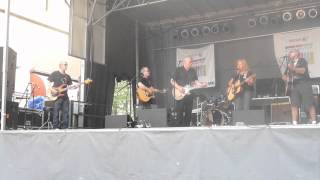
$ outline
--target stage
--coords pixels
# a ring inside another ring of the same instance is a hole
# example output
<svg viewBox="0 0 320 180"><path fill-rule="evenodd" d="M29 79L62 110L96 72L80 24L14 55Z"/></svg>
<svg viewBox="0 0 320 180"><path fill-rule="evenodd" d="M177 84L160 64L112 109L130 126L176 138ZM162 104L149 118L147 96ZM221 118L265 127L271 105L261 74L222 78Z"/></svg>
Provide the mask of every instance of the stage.
<svg viewBox="0 0 320 180"><path fill-rule="evenodd" d="M18 179L29 180L99 180L103 179L114 180L211 180L237 180L241 179L254 180L320 180L320 125L300 125L298 126L253 126L205 127L175 128L154 128L79 130L28 130L6 131L0 133L0 172L2 180L14 180Z"/></svg>

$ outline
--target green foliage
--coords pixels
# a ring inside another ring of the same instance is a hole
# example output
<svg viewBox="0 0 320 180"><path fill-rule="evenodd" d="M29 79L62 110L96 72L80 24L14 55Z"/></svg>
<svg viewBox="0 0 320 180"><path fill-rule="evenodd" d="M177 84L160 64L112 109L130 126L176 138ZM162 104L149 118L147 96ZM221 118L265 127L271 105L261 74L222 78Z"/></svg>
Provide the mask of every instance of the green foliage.
<svg viewBox="0 0 320 180"><path fill-rule="evenodd" d="M120 115L129 114L130 110L130 86L129 86L127 81L123 81L119 82L116 81L115 86L115 90L112 109L112 114L116 115Z"/></svg>

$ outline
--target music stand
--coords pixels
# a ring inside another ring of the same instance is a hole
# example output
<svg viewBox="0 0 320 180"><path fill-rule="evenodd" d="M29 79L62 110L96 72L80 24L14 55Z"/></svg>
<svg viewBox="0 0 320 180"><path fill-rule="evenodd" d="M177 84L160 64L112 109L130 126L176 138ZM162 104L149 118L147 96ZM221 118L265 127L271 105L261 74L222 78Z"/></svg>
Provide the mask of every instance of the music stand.
<svg viewBox="0 0 320 180"><path fill-rule="evenodd" d="M48 116L46 122L43 123L39 129L40 130L44 128L45 127L47 127L47 129L53 129L53 125L51 121L50 122L51 116L51 115L54 105L54 101L45 101L45 112L46 110L48 112Z"/></svg>

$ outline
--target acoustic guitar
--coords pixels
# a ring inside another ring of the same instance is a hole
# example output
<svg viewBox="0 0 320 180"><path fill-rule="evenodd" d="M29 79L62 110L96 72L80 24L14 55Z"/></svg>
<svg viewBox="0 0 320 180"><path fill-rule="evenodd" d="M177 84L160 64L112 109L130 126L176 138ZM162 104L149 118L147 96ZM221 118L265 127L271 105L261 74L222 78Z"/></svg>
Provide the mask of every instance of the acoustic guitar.
<svg viewBox="0 0 320 180"><path fill-rule="evenodd" d="M75 89L79 87L80 87L81 84L83 84L87 85L92 83L92 80L88 78L89 79L84 80L84 82L74 85L69 86L65 84L63 84L58 87L52 87L48 89L47 96L49 101L54 101L60 97L64 96L64 92L65 92L70 89Z"/></svg>
<svg viewBox="0 0 320 180"><path fill-rule="evenodd" d="M244 80L245 81L240 82L240 80L235 81L232 85L227 88L227 93L226 91L227 96L227 100L229 101L233 101L237 96L238 95L243 91L243 86L246 82L248 79L252 79L256 78L256 74L253 74L251 75Z"/></svg>
<svg viewBox="0 0 320 180"><path fill-rule="evenodd" d="M141 102L148 102L153 98L155 98L155 93L165 93L168 91L165 89L162 90L156 91L152 88L150 88L149 92L146 90L139 88L137 88L136 92L138 100Z"/></svg>

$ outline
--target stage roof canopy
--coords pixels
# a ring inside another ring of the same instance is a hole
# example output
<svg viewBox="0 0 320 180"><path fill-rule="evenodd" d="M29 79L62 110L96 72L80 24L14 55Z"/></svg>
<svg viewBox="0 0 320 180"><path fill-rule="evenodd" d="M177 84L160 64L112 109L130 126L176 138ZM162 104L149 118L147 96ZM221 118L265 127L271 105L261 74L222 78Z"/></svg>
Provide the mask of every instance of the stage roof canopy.
<svg viewBox="0 0 320 180"><path fill-rule="evenodd" d="M307 1L297 0L139 0L145 2L144 5L137 5L130 8L121 8L118 10L131 18L138 20L140 23L152 25L174 23L184 22L191 21L195 19L201 19L205 20L208 19L221 18L234 15L243 13L247 13L269 9L270 10L293 7L301 4L305 4ZM315 3L319 2L319 0L309 0L308 3Z"/></svg>

